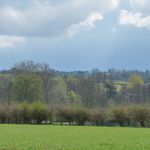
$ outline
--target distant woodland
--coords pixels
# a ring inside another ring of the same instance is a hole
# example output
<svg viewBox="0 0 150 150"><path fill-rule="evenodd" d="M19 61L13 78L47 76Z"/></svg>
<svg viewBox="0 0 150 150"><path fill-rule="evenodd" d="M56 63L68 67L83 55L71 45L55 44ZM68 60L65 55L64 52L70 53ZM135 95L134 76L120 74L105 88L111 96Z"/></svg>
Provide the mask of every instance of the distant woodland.
<svg viewBox="0 0 150 150"><path fill-rule="evenodd" d="M103 72L98 69L94 69L90 71L72 71L68 72L55 70L50 68L49 64L43 63L36 63L32 61L21 61L21 62L14 64L10 70L0 70L0 123L35 123L39 124L45 121L53 122L53 120L62 122L67 121L71 124L75 123L79 125L84 125L86 121L90 122L93 125L102 125L107 120L108 123L117 123L121 126L126 123L126 125L134 125L138 123L142 126L146 126L150 119L150 109L149 105L150 101L150 70L143 71L133 70L120 70L110 69L106 72ZM139 118L142 114L144 119Z"/></svg>

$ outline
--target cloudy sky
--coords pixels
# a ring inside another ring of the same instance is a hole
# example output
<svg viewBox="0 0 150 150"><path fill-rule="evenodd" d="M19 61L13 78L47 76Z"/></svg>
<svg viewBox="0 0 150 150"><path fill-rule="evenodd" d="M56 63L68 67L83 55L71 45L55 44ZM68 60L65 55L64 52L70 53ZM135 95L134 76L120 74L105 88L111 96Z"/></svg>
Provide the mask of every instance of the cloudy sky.
<svg viewBox="0 0 150 150"><path fill-rule="evenodd" d="M22 60L31 60L35 62L44 62L49 64L51 68L62 71L85 70L91 70L95 68L106 71L110 68L121 69L127 69L150 70L150 0L74 0L17 0L0 0L0 70L5 69L10 69L14 63L18 63Z"/></svg>

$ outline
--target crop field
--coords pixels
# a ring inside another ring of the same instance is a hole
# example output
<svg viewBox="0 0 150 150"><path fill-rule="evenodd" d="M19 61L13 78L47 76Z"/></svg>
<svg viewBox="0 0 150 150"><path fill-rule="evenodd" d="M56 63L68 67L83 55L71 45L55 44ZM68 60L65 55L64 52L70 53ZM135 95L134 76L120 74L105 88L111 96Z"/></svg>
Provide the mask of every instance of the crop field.
<svg viewBox="0 0 150 150"><path fill-rule="evenodd" d="M24 149L31 150L79 150L117 150L150 150L150 128L132 128L110 127L105 127L83 126L70 126L48 125L0 125L0 150L26 150Z"/></svg>

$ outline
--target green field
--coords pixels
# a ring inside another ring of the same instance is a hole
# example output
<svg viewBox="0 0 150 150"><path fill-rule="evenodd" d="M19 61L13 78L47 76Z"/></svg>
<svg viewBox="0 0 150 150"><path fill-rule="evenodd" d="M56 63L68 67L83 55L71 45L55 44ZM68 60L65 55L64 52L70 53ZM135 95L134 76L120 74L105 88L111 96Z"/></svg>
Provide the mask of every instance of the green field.
<svg viewBox="0 0 150 150"><path fill-rule="evenodd" d="M48 125L0 125L0 150L23 150L27 149L28 150L67 150L71 149L76 150L94 150L92 149L99 150L150 150L150 128L130 128L112 127L108 127L78 126L70 126Z"/></svg>

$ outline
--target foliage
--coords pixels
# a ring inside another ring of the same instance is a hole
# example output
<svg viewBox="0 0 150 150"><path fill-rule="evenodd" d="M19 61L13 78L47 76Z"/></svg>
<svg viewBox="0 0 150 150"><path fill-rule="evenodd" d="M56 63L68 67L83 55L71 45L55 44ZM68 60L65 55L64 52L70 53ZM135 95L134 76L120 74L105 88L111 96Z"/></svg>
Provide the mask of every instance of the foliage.
<svg viewBox="0 0 150 150"><path fill-rule="evenodd" d="M93 125L100 125L100 123L103 127L104 122L108 116L107 115L107 110L104 108L100 107L96 107L92 109L90 109L90 121L92 124Z"/></svg>
<svg viewBox="0 0 150 150"><path fill-rule="evenodd" d="M149 122L150 118L150 106L147 104L137 104L139 105L135 104L133 105L132 106L132 113L134 120L140 123L141 127L145 127L148 122Z"/></svg>
<svg viewBox="0 0 150 150"><path fill-rule="evenodd" d="M42 93L46 102L49 102L50 100L50 92L56 82L53 77L53 72L50 68L48 64L44 63L37 63L36 66L36 71L34 71L34 75L35 73L39 79L40 78L42 82Z"/></svg>
<svg viewBox="0 0 150 150"><path fill-rule="evenodd" d="M17 102L12 102L14 103L10 103L12 104L8 107L10 107L11 117L11 123L16 123L14 124L21 123L20 112L21 108L21 104Z"/></svg>
<svg viewBox="0 0 150 150"><path fill-rule="evenodd" d="M117 93L116 89L118 89L114 86L116 85L106 83L105 86L106 84L106 94L108 99L113 98L114 100L114 98Z"/></svg>
<svg viewBox="0 0 150 150"><path fill-rule="evenodd" d="M63 79L57 79L56 83L55 84L52 88L50 92L50 100L51 98L50 103L55 104L63 103L66 104L66 99L65 99L67 95L67 84L65 83Z"/></svg>
<svg viewBox="0 0 150 150"><path fill-rule="evenodd" d="M66 82L68 91L76 91L77 84L77 80L74 78L69 78L66 80L64 81Z"/></svg>
<svg viewBox="0 0 150 150"><path fill-rule="evenodd" d="M35 101L31 104L31 117L34 122L34 123L39 124L43 123L42 122L42 121L46 121L49 120L49 108L39 100Z"/></svg>
<svg viewBox="0 0 150 150"><path fill-rule="evenodd" d="M0 106L0 122L5 123L6 120L9 115L8 112L9 114L8 110L8 106L4 104Z"/></svg>
<svg viewBox="0 0 150 150"><path fill-rule="evenodd" d="M95 107L91 109L84 108L83 106L74 106L62 104L58 104L57 107L53 105L46 104L38 100L30 104L26 101L25 101L21 103L17 103L17 102L9 104L8 103L4 103L0 105L0 122L2 123L25 124L33 123L38 124L45 123L49 122L48 123L52 124L52 122L55 117L55 121L60 121L62 125L64 121L65 122L69 121L69 126L75 123L78 125L85 125L86 122L90 123L93 125L105 125L109 123L113 123L117 124L121 126L125 125L126 126L130 126L133 125L134 127L136 122L136 126L140 126L142 127L149 126L150 114L150 106L147 104L139 104L117 105L112 105L111 107L107 108L103 108L99 106Z"/></svg>
<svg viewBox="0 0 150 150"><path fill-rule="evenodd" d="M13 84L13 92L15 96L15 100L16 100L20 102L24 101L25 100L26 100L31 103L32 102L35 100L41 99L41 80L35 75L25 75L21 74L23 75L18 75L16 79Z"/></svg>
<svg viewBox="0 0 150 150"><path fill-rule="evenodd" d="M128 87L132 88L136 85L143 85L144 84L143 80L140 76L132 75L131 75L129 79L129 81L127 85L128 85Z"/></svg>
<svg viewBox="0 0 150 150"><path fill-rule="evenodd" d="M98 105L100 105L105 108L110 102L115 104L125 103L123 104L132 103L138 103L149 102L150 100L149 88L148 84L144 84L142 77L146 78L148 83L148 76L150 73L148 70L144 73L136 70L131 70L131 71L110 69L106 72L102 72L98 69L94 69L90 72L91 71L79 71L67 72L69 73L63 72L55 71L49 67L49 65L45 63L36 63L32 61L27 61L25 60L18 63L14 64L11 70L12 75L0 75L0 102L7 102L11 103L13 100L13 98L20 102L27 100L30 104L35 100L39 99L44 101L53 105L61 103L65 104L70 103L74 106L77 105L81 105L89 109L93 108ZM129 79L129 83L125 84L124 77ZM118 81L114 81L114 78L121 78ZM20 77L24 78L18 81ZM67 76L65 79L61 77Z"/></svg>
<svg viewBox="0 0 150 150"><path fill-rule="evenodd" d="M61 126L63 123L63 121L68 121L70 126L72 123L73 125L74 118L73 107L71 106L67 106L63 104L59 104L57 107L57 115L59 118L61 122Z"/></svg>
<svg viewBox="0 0 150 150"><path fill-rule="evenodd" d="M85 122L89 120L89 113L88 109L86 109L82 107L75 107L74 110L74 116L75 122L79 125L85 125Z"/></svg>
<svg viewBox="0 0 150 150"><path fill-rule="evenodd" d="M133 106L132 108L133 105L124 105L124 109L126 121L127 125L130 126L130 123L134 121L134 120L133 117L134 119L133 114L133 109L132 111Z"/></svg>
<svg viewBox="0 0 150 150"><path fill-rule="evenodd" d="M92 108L98 105L100 105L104 107L107 106L107 101L106 92L104 88L102 83L95 83L94 88L93 103L93 107Z"/></svg>
<svg viewBox="0 0 150 150"><path fill-rule="evenodd" d="M29 124L31 121L31 111L29 103L26 101L25 101L21 103L20 106L20 111L19 115L20 119L23 124Z"/></svg>
<svg viewBox="0 0 150 150"><path fill-rule="evenodd" d="M59 117L61 122L67 121L71 124L76 122L79 125L84 125L86 121L90 121L93 125L99 125L104 123L108 121L113 122L120 125L120 126L129 124L128 125L134 124L142 126L147 126L149 121L149 109L148 105L144 106L142 105L150 101L150 90L149 79L150 72L147 70L145 73L134 70L129 71L123 70L117 71L113 68L108 70L108 72L102 72L97 69L93 69L91 72L87 71L80 71L68 72L66 75L66 72L61 72L50 69L49 65L45 63L35 63L32 61L22 61L19 63L15 64L11 70L13 74L11 75L0 75L0 121L3 123L40 123L49 120L49 121L53 120L53 110L56 112L54 117ZM108 109L110 113L108 114L106 113L104 108L108 107L111 104L118 105ZM125 82L124 77L129 79L129 81L126 85ZM114 78L118 78L118 82L114 82ZM38 120L35 116L40 116ZM144 84L144 81L147 81L147 84ZM131 105L132 102L136 105ZM59 105L59 108L54 106ZM136 106L139 104L140 108ZM144 79L147 77L147 80ZM14 104L14 100L16 100ZM97 107L99 106L103 108Z"/></svg>
<svg viewBox="0 0 150 150"><path fill-rule="evenodd" d="M125 82L113 82L116 84L121 85L125 85L127 83Z"/></svg>
<svg viewBox="0 0 150 150"><path fill-rule="evenodd" d="M0 75L0 96L1 94L0 99L1 104L3 101L3 103L6 102L10 102L12 99L12 91L11 93L13 81L14 79L12 75Z"/></svg>
<svg viewBox="0 0 150 150"><path fill-rule="evenodd" d="M124 126L122 125L127 121L126 118L125 107L121 105L117 105L119 106L115 106L111 108L110 107L110 111L109 118L111 122L115 122L119 124L120 126Z"/></svg>
<svg viewBox="0 0 150 150"><path fill-rule="evenodd" d="M81 96L82 98L83 105L88 108L92 108L94 105L94 97L95 83L92 79L88 78L79 77L78 79L77 77L77 87L75 93Z"/></svg>
<svg viewBox="0 0 150 150"><path fill-rule="evenodd" d="M68 91L67 98L68 99L68 103L72 105L73 106L82 106L82 103L81 96L76 94L75 92L71 90L72 91Z"/></svg>

